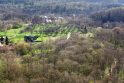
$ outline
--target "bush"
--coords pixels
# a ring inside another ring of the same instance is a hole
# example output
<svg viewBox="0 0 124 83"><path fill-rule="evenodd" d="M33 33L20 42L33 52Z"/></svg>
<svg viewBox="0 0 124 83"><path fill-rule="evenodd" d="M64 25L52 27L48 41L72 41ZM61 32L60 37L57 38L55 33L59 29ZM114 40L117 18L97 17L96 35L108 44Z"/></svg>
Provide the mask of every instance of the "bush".
<svg viewBox="0 0 124 83"><path fill-rule="evenodd" d="M20 55L26 55L30 53L31 52L31 48L29 44L27 43L20 43L16 45L15 48L16 53Z"/></svg>
<svg viewBox="0 0 124 83"><path fill-rule="evenodd" d="M22 27L22 25L17 23L13 24L12 30L13 29L17 29Z"/></svg>

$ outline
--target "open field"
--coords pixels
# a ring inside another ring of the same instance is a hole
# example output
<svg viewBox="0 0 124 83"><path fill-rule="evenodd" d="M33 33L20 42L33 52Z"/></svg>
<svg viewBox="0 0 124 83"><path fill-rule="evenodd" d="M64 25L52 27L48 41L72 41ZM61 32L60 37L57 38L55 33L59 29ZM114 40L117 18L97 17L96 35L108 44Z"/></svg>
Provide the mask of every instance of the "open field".
<svg viewBox="0 0 124 83"><path fill-rule="evenodd" d="M11 42L15 43L19 42L23 42L24 40L24 36L39 36L37 40L38 41L45 41L50 38L54 38L68 35L68 33L72 33L79 32L79 31L78 29L74 27L61 26L51 25L53 24L42 25L36 24L38 25L34 25L30 27L24 26L21 27L17 29L12 29L8 30L5 32L0 32L0 36L8 36L8 38L9 38Z"/></svg>

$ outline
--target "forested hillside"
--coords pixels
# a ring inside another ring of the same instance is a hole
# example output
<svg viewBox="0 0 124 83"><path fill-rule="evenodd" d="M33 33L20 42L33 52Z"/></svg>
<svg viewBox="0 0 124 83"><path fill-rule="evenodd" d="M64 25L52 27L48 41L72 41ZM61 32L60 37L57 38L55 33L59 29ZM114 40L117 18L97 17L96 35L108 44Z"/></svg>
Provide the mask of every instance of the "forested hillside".
<svg viewBox="0 0 124 83"><path fill-rule="evenodd" d="M124 2L123 0L34 0L36 1L32 0L1 0L0 2L3 3L8 3L12 2L12 1L17 3L21 3L34 2L46 2L44 1L48 2L52 2L50 1L57 2L79 2L83 1L92 2L121 2L119 3Z"/></svg>
<svg viewBox="0 0 124 83"><path fill-rule="evenodd" d="M0 0L0 83L124 83L124 4L124 0Z"/></svg>

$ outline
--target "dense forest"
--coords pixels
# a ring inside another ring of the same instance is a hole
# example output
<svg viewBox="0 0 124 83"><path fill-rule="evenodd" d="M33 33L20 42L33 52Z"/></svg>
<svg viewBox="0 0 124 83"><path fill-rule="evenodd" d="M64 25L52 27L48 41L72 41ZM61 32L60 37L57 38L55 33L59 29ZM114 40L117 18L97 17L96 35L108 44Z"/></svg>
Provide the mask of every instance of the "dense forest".
<svg viewBox="0 0 124 83"><path fill-rule="evenodd" d="M0 0L0 83L124 83L124 0Z"/></svg>

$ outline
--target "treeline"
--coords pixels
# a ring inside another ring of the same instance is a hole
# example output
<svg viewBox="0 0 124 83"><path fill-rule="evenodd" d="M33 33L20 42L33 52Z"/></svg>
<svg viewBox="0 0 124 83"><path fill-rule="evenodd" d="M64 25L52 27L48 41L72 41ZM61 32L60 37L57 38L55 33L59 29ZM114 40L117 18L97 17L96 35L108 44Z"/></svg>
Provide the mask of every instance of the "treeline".
<svg viewBox="0 0 124 83"><path fill-rule="evenodd" d="M81 15L85 15L87 16L94 12L106 10L108 8L119 7L123 5L115 4L104 4L92 3L79 0L78 1L74 0L70 1L72 0L49 0L51 1L47 0L18 0L1 0L0 5L0 11L1 15L0 16L0 20L12 20L13 18L17 20L17 19L20 20L24 21L24 22L28 20L29 21L31 20L33 16L49 15L51 14L66 16L72 16L74 14L77 16ZM11 13L10 11L11 9Z"/></svg>
<svg viewBox="0 0 124 83"><path fill-rule="evenodd" d="M124 22L124 13L123 15L124 11L124 8L122 7L117 7L119 8L114 8L104 11L96 13L90 16L95 20L100 21L103 23L110 22Z"/></svg>
<svg viewBox="0 0 124 83"><path fill-rule="evenodd" d="M16 3L20 3L18 4L22 3L33 2L37 2L37 1L40 2L46 2L44 1L49 2L82 2L82 1L82 0L52 0L54 1L50 0L35 0L35 1L33 0L1 0L0 2L3 3L11 3L12 1ZM87 2L105 2L103 3L114 2L123 3L124 1L122 0L99 0L101 1L97 0L83 0L84 1Z"/></svg>

